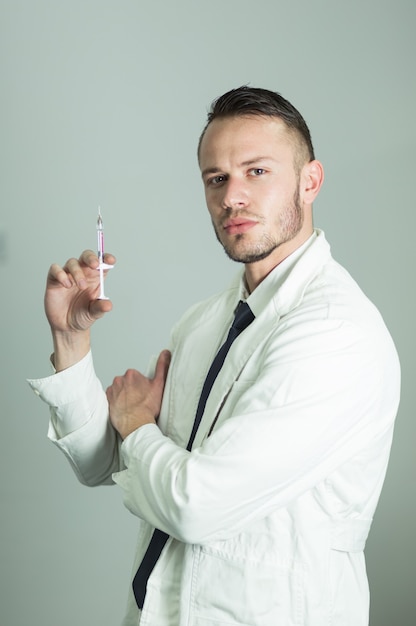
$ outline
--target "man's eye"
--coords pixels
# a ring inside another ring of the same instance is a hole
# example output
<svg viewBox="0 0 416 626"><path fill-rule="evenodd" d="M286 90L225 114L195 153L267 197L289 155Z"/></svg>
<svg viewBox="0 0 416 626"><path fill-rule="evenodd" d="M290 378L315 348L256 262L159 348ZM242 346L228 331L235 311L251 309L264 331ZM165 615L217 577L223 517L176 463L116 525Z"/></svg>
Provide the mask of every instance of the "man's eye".
<svg viewBox="0 0 416 626"><path fill-rule="evenodd" d="M254 168L250 170L250 171L253 176L259 176L265 173L266 171L265 169L261 168Z"/></svg>
<svg viewBox="0 0 416 626"><path fill-rule="evenodd" d="M218 175L213 177L208 180L208 184L212 185L216 185L220 184L226 180L226 179L225 175Z"/></svg>

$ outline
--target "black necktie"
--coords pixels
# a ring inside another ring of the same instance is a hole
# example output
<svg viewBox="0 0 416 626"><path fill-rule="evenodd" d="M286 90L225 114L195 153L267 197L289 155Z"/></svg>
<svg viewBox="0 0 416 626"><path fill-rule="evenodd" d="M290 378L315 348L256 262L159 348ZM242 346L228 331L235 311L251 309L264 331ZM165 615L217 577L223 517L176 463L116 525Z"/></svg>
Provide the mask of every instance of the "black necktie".
<svg viewBox="0 0 416 626"><path fill-rule="evenodd" d="M240 301L236 311L234 320L230 329L226 340L219 350L213 361L209 370L202 389L192 430L186 450L190 451L203 415L207 400L212 387L224 362L226 356L233 342L244 329L254 320L254 316L247 303ZM159 529L155 529L146 552L134 578L133 583L133 591L137 604L140 609L143 607L146 591L147 582L152 571L160 555L169 535Z"/></svg>

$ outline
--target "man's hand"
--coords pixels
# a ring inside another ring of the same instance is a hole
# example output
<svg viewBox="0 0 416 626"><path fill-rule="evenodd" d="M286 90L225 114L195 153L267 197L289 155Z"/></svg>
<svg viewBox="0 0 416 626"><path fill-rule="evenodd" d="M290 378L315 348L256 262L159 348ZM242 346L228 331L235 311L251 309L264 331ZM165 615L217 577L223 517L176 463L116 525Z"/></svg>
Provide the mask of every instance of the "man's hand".
<svg viewBox="0 0 416 626"><path fill-rule="evenodd" d="M97 270L99 263L97 255L89 249L82 253L79 259L69 259L62 269L57 263L51 266L48 273L45 297L45 311L52 330L58 332L78 332L88 330L95 320L102 316L111 309L111 303L107 300L97 300L99 293L99 274ZM105 262L109 264L115 264L115 257L106 253Z"/></svg>
<svg viewBox="0 0 416 626"><path fill-rule="evenodd" d="M94 322L112 309L111 300L98 300L99 290L99 274L97 270L99 263L97 255L89 249L82 253L79 259L72 258L62 267L56 264L52 265L49 270L44 300L46 316L50 325L54 342L55 360L55 366L58 371L70 366L82 358L89 351L89 330ZM115 264L115 257L106 253L105 262L109 264Z"/></svg>
<svg viewBox="0 0 416 626"><path fill-rule="evenodd" d="M169 350L163 350L159 356L154 378L149 379L136 370L130 369L123 376L115 377L113 383L106 392L109 404L110 419L113 426L123 439L139 427L150 423L155 424L160 412L163 394L171 356Z"/></svg>

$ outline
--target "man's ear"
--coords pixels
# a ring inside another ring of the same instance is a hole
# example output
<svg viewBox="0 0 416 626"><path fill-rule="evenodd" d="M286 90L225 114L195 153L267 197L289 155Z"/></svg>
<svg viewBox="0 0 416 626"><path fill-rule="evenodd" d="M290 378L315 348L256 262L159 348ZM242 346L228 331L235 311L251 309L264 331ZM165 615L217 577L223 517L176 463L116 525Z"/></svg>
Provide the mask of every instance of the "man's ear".
<svg viewBox="0 0 416 626"><path fill-rule="evenodd" d="M312 204L319 192L324 180L324 172L322 164L318 160L313 160L304 165L301 172L300 183L300 190L301 198L305 204Z"/></svg>

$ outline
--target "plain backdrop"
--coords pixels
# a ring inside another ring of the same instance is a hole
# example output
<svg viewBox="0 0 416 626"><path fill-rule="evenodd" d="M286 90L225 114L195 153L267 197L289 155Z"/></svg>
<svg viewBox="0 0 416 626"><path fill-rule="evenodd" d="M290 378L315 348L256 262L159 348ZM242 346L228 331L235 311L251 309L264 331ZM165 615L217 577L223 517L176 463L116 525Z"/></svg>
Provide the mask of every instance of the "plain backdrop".
<svg viewBox="0 0 416 626"><path fill-rule="evenodd" d="M216 241L207 215L195 153L210 101L231 88L246 84L278 90L298 107L310 125L317 156L325 165L326 183L315 205L315 223L326 232L335 258L345 265L380 309L396 343L403 368L402 399L388 474L366 551L372 598L371 626L415 626L415 594L415 398L415 208L416 134L415 41L416 5L414 0L320 0L310 1L171 0L0 0L0 155L0 331L1 335L0 546L0 623L5 626L118 626L123 614L135 543L136 519L125 510L117 487L89 489L78 484L66 461L46 437L48 408L34 396L24 379L49 375L50 336L43 312L43 291L48 266L96 246L95 226L98 204L103 213L107 248L119 259L105 286L115 310L94 328L93 340L96 368L105 386L129 367L146 368L150 356L167 345L170 328L188 305L227 286L237 267L227 259Z"/></svg>

